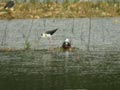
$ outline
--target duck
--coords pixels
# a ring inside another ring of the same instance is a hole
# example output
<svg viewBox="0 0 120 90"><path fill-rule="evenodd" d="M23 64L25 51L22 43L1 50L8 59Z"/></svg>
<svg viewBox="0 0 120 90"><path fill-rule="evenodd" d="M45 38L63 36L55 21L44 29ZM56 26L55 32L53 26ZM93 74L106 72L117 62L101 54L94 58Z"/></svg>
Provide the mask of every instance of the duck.
<svg viewBox="0 0 120 90"><path fill-rule="evenodd" d="M65 51L70 52L75 52L75 51L79 49L77 48L72 46L71 41L69 38L66 38L61 45L61 46L54 48L52 48L49 50L57 53L60 52L67 52Z"/></svg>
<svg viewBox="0 0 120 90"><path fill-rule="evenodd" d="M63 51L70 51L71 52L76 50L76 48L72 46L70 39L66 38L62 44L62 45L61 47Z"/></svg>
<svg viewBox="0 0 120 90"><path fill-rule="evenodd" d="M62 44L61 48L66 51L66 50L70 50L71 46L71 43L69 39L67 37Z"/></svg>

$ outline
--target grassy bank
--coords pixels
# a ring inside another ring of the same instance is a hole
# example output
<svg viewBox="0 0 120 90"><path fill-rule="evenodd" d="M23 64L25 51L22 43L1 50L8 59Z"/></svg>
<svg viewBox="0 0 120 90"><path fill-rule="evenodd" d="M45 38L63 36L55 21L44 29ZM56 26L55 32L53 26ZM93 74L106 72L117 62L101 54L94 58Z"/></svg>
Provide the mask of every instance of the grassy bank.
<svg viewBox="0 0 120 90"><path fill-rule="evenodd" d="M57 3L53 2L47 3L37 3L39 2L35 3L36 2L32 3L16 3L14 10L15 11L5 10L3 8L5 4L5 2L4 2L0 4L0 19L24 19L33 18L37 19L42 18L74 18L91 17L112 17L116 16L119 17L120 15L120 3L101 2L88 2L72 3L68 2L64 3Z"/></svg>

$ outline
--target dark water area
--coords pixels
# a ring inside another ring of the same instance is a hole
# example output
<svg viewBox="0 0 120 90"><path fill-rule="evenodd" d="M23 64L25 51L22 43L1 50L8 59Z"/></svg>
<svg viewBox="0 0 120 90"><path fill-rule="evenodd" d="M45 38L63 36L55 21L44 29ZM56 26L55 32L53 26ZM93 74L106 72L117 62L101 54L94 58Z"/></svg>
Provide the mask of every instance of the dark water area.
<svg viewBox="0 0 120 90"><path fill-rule="evenodd" d="M89 52L85 51L69 52L60 52L62 53L57 52L53 52L45 50L42 50L38 51L24 51L4 52L0 51L0 90L119 90L120 88L120 52L112 51L93 51Z"/></svg>

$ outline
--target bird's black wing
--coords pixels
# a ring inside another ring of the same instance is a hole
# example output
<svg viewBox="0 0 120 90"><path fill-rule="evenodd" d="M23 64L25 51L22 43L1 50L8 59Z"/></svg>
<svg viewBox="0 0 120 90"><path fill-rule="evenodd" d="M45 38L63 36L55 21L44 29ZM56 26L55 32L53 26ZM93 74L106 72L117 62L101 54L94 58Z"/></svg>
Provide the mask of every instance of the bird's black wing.
<svg viewBox="0 0 120 90"><path fill-rule="evenodd" d="M5 8L10 8L14 6L14 1L8 1L4 7Z"/></svg>
<svg viewBox="0 0 120 90"><path fill-rule="evenodd" d="M50 31L44 32L47 34L53 35L58 29L55 29Z"/></svg>

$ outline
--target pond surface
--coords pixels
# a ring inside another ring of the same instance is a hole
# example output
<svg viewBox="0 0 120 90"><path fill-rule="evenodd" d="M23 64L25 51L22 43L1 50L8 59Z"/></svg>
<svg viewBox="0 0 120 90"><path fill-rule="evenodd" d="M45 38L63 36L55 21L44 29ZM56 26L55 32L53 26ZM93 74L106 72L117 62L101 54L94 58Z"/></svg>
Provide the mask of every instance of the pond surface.
<svg viewBox="0 0 120 90"><path fill-rule="evenodd" d="M0 52L0 90L119 90L120 88L120 52L106 51L97 51L85 52L87 51L68 52L58 53L45 50L40 50L38 51L24 51L4 52Z"/></svg>

